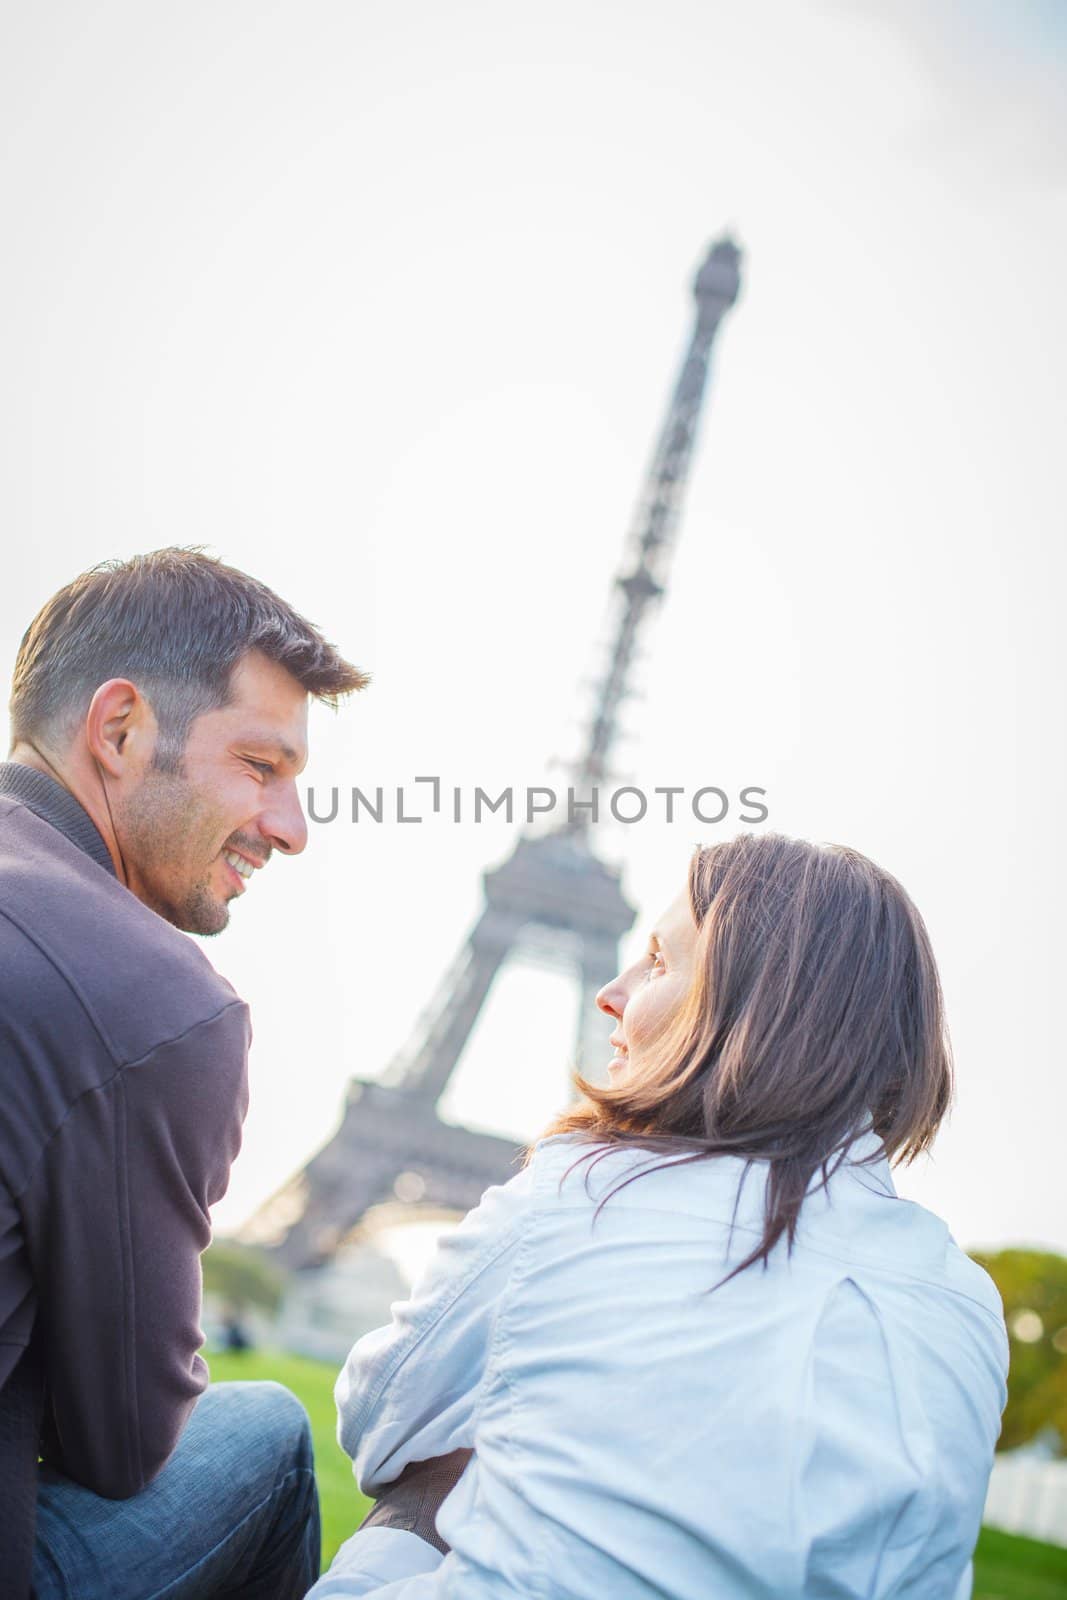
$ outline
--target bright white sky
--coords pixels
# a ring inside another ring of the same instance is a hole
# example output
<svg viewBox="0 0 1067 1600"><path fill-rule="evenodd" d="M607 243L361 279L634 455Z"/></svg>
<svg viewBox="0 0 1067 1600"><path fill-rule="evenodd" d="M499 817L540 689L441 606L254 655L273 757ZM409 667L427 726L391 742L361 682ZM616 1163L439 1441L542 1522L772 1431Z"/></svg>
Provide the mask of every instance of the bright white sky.
<svg viewBox="0 0 1067 1600"><path fill-rule="evenodd" d="M1059 3L720 3L716 0L360 3L354 0L58 4L9 5L0 81L0 207L3 215L0 512L8 540L0 602L0 657L11 663L22 630L47 595L91 562L172 542L202 542L276 586L375 676L372 689L336 718L317 713L310 782L371 787L434 772L463 787L537 784L575 747L604 640L607 597L635 494L690 323L689 280L709 237L731 226L746 250L744 295L724 328L670 593L650 635L624 762L637 783L767 787L774 828L860 847L900 876L927 918L941 963L959 1068L959 1107L931 1162L901 1185L944 1215L963 1244L1067 1243L1063 1182L1061 653L1067 219L1067 14ZM511 829L435 822L315 828L307 855L264 873L208 953L252 1004L257 1032L246 1144L217 1221L234 1227L331 1132L349 1073L376 1074L401 1044L479 909L479 872L509 851ZM450 1102L455 1116L532 1136L560 1101L572 1018L547 978L515 976L494 998ZM691 844L727 834L683 818L604 834L641 914L634 941L681 885Z"/></svg>

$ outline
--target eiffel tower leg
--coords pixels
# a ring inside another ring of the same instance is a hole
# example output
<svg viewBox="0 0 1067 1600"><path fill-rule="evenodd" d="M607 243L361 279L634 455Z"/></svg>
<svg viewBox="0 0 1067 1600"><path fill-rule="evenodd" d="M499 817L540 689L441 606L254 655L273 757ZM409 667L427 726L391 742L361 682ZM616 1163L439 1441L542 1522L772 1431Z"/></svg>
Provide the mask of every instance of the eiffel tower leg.
<svg viewBox="0 0 1067 1600"><path fill-rule="evenodd" d="M377 1158L361 1150L359 1162L353 1163L349 1137L348 1118L359 1113L350 1109L342 1126L331 1140L310 1162L303 1176L307 1195L305 1208L277 1248L277 1257L284 1266L292 1268L308 1265L331 1257L342 1239L370 1207L391 1197L396 1165L386 1152Z"/></svg>
<svg viewBox="0 0 1067 1600"><path fill-rule="evenodd" d="M514 946L521 924L517 919L491 906L484 911L469 938L470 956L460 981L407 1074L406 1087L426 1102L434 1105L443 1093L475 1025L496 973Z"/></svg>
<svg viewBox="0 0 1067 1600"><path fill-rule="evenodd" d="M300 1267L331 1257L341 1239L370 1207L393 1196L393 1184L401 1165L392 1131L380 1126L378 1139L364 1139L361 1130L376 1100L375 1084L353 1085L342 1126L326 1146L311 1160L294 1189L296 1202L301 1208L276 1249L278 1258L285 1266ZM515 944L523 919L491 906L485 910L467 940L464 958L457 963L455 982L413 1061L404 1071L389 1100L391 1124L398 1117L409 1123L414 1137L416 1124L430 1118L474 1027L496 973ZM496 1167L484 1181L496 1181ZM506 1171L505 1158L499 1156L500 1170Z"/></svg>

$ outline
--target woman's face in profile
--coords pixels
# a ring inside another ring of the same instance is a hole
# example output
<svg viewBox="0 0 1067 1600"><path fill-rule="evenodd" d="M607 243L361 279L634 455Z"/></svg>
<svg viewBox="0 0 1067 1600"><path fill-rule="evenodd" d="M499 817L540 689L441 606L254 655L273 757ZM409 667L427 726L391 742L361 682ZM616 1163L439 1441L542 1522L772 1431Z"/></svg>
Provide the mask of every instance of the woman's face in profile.
<svg viewBox="0 0 1067 1600"><path fill-rule="evenodd" d="M597 994L597 1006L617 1021L610 1040L616 1051L607 1066L612 1084L618 1084L640 1072L649 1048L687 996L693 979L698 931L691 912L688 892L683 890L658 919L641 956Z"/></svg>

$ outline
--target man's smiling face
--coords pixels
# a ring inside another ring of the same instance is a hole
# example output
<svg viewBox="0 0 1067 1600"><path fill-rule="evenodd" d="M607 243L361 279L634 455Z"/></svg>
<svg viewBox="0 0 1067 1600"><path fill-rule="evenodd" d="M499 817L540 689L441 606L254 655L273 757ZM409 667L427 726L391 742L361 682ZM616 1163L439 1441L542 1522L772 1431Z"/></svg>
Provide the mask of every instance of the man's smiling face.
<svg viewBox="0 0 1067 1600"><path fill-rule="evenodd" d="M228 704L201 714L192 722L177 772L148 764L135 788L117 805L114 820L131 890L155 911L183 931L200 934L219 933L229 922L229 902L245 892L248 881L276 849L292 855L304 850L307 828L295 783L307 760L308 694L285 668L254 650L240 658L232 674Z"/></svg>

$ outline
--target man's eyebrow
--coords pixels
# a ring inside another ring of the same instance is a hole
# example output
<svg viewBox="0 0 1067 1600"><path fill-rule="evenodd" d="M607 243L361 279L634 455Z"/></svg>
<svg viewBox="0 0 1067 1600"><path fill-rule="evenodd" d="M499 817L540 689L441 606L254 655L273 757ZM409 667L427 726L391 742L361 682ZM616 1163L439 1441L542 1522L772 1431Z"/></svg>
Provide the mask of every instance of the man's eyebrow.
<svg viewBox="0 0 1067 1600"><path fill-rule="evenodd" d="M299 764L302 759L298 752L291 747L277 736L272 734L254 733L245 735L238 742L247 745L252 745L262 748L267 748L277 751L290 763Z"/></svg>

